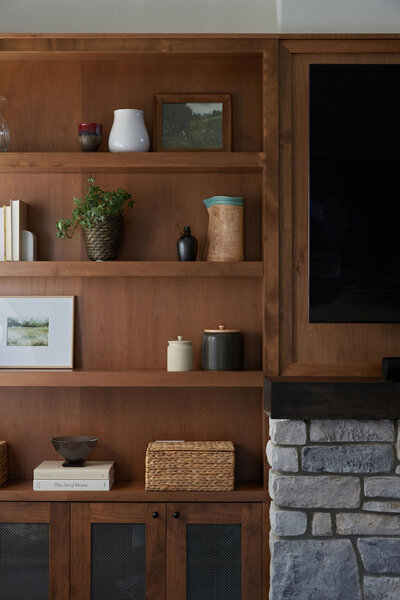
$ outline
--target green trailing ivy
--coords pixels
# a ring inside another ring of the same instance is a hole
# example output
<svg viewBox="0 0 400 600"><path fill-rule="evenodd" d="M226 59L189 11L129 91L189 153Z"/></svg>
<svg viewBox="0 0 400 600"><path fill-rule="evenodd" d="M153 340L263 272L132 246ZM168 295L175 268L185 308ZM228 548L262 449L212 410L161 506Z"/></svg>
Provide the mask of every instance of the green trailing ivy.
<svg viewBox="0 0 400 600"><path fill-rule="evenodd" d="M88 180L89 184L86 194L84 198L73 198L76 207L72 212L72 219L61 219L56 222L57 238L72 238L76 229L79 225L84 228L91 228L106 221L110 217L121 215L126 207L132 208L134 203L129 193L125 189L119 188L113 192L102 190L99 186L95 184L95 177L91 176Z"/></svg>

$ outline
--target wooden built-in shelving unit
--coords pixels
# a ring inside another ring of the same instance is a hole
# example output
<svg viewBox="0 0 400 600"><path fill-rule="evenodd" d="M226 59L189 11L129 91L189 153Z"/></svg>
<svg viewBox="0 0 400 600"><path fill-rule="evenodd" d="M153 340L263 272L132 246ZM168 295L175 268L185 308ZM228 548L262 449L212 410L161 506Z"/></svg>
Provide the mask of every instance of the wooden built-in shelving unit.
<svg viewBox="0 0 400 600"><path fill-rule="evenodd" d="M263 302L276 294L278 228L278 173L277 40L267 36L63 35L0 35L0 90L8 99L2 111L11 133L10 151L0 154L1 204L18 197L28 205L28 228L38 235L38 262L0 263L1 295L75 296L74 370L0 369L0 438L9 442L9 480L0 489L0 509L8 520L14 518L19 505L28 524L33 504L43 512L40 522L62 522L68 537L70 512L66 503L190 503L201 512L201 503L208 503L209 515L219 513L211 504L235 504L235 514L257 514L253 534L243 542L244 553L243 600L258 600L262 586L261 530L266 536L266 493L265 422L263 398L264 372L276 365L276 357L266 351L268 340L276 340L277 310ZM141 107L150 136L153 132L153 100L156 93L229 93L232 98L232 152L179 152L109 153L107 143L115 108ZM231 492L146 492L144 488L144 463L147 444L154 439L231 440L235 443L235 489ZM70 216L74 197L83 197L91 174L102 189L124 188L131 193L136 205L125 213L123 243L117 262L94 263L87 259L82 239L57 240L55 221ZM59 459L49 441L53 435L95 434L100 439L90 459L116 461L116 482L110 492L37 492L32 489L32 470L44 459ZM244 262L216 263L201 261L209 218L202 200L215 195L244 196ZM208 372L201 370L201 336L204 330L221 324L242 330L244 345L244 371ZM167 342L181 335L194 342L194 372L170 373L166 371ZM103 141L98 153L80 153L76 126L85 120L103 123ZM176 241L184 225L190 225L200 244L198 262L179 263L176 253ZM57 566L51 582L50 600L68 600L69 570ZM70 578L76 577L75 592L87 599L88 593L72 564ZM78 536L84 531L75 525Z"/></svg>

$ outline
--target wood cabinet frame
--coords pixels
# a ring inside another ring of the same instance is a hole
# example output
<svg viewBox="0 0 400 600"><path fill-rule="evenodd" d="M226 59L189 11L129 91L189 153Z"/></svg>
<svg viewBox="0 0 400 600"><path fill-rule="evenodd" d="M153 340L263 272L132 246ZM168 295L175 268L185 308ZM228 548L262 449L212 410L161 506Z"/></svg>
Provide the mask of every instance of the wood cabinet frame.
<svg viewBox="0 0 400 600"><path fill-rule="evenodd" d="M146 600L159 600L165 597L165 558L164 554L165 536L165 504L157 503L71 503L71 600L88 600L91 596L91 523L146 523ZM157 518L151 517L154 512L159 513Z"/></svg>
<svg viewBox="0 0 400 600"><path fill-rule="evenodd" d="M217 524L241 524L242 582L242 600L261 600L263 567L262 560L262 503L101 503L78 503L71 503L71 600L89 600L91 591L90 573L91 569L91 523L146 523L146 600L186 600L186 525L190 523ZM153 513L158 513L158 517L153 519Z"/></svg>
<svg viewBox="0 0 400 600"><path fill-rule="evenodd" d="M375 377L380 375L380 364L382 356L396 356L400 343L400 324L330 323L308 323L308 67L310 63L400 63L400 39L293 39L280 41L280 198L280 328L279 375L294 377L307 376Z"/></svg>
<svg viewBox="0 0 400 600"><path fill-rule="evenodd" d="M218 523L227 524L240 524L242 529L241 549L242 553L242 600L262 600L262 552L261 541L262 537L261 522L261 504L182 504L176 503L167 505L167 539L166 546L167 568L167 600L186 600L186 526L193 523L200 524ZM179 513L179 518L174 518L172 513Z"/></svg>
<svg viewBox="0 0 400 600"><path fill-rule="evenodd" d="M65 502L0 502L0 522L17 523L49 523L49 600L69 600L69 528L70 522L69 503Z"/></svg>

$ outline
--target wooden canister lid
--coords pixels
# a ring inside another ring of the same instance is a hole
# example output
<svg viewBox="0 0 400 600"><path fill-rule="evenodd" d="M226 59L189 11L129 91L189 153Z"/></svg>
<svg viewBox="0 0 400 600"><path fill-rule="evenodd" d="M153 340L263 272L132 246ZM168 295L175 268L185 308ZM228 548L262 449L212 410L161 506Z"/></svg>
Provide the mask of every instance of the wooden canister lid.
<svg viewBox="0 0 400 600"><path fill-rule="evenodd" d="M219 325L219 328L217 329L205 329L204 332L207 333L240 333L240 330L238 329L226 329L226 326L224 325Z"/></svg>

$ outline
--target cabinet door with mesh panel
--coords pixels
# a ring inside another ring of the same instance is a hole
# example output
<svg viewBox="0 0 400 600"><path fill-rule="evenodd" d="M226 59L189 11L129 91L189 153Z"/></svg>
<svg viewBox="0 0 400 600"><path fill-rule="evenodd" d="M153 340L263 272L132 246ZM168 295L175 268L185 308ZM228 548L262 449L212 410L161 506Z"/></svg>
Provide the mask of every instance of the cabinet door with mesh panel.
<svg viewBox="0 0 400 600"><path fill-rule="evenodd" d="M165 591L165 504L125 503L74 503L71 507L71 600L164 600Z"/></svg>
<svg viewBox="0 0 400 600"><path fill-rule="evenodd" d="M69 596L69 507L68 503L16 502L0 502L0 600L68 600Z"/></svg>
<svg viewBox="0 0 400 600"><path fill-rule="evenodd" d="M235 504L231 503L195 504L178 503L167 505L167 600L261 600L261 536L261 504Z"/></svg>

